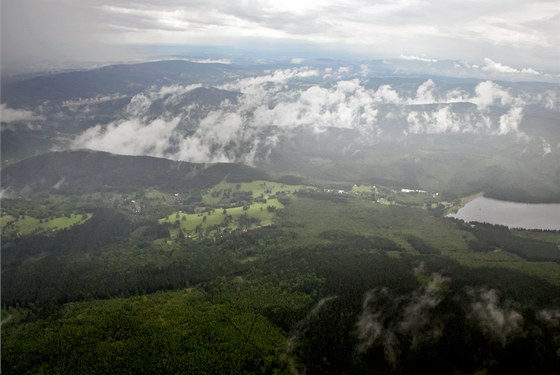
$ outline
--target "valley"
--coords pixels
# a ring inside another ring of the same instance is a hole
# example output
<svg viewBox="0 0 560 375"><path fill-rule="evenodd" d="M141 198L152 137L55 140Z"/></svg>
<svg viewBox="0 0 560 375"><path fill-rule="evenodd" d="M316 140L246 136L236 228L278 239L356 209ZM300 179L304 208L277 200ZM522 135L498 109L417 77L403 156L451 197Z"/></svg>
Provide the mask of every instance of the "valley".
<svg viewBox="0 0 560 375"><path fill-rule="evenodd" d="M513 346L543 344L542 351L528 353L538 366L549 366L558 337L540 314L553 313L560 300L560 237L557 231L523 231L482 224L472 226L443 216L460 202L444 200L439 194L380 186L348 184L349 190L327 184L316 186L250 178L258 172L236 175L233 165L218 183L199 189L163 191L155 187L122 191L58 193L40 188L2 202L3 367L8 373L105 371L109 366L114 373L135 368L139 373L176 372L188 367L190 373L219 372L253 372L292 371L303 366L313 373L334 368L359 368L374 357L376 365L385 364L387 373L399 372L408 367L431 366L420 360L431 350L462 347L470 350L484 342L489 352L457 366L473 369L498 369L492 361L497 355L511 358ZM398 330L399 340L390 344L404 356L396 366L384 352L384 341L363 341L367 331L359 331L369 293L382 293L401 295L396 300L412 308L421 293L433 293L434 303L421 311L447 330L458 325L481 336L466 339L458 335L436 340L423 331L402 330L401 316L383 318ZM457 298L482 302L487 293L496 293L496 307L506 314L523 314L522 323L515 323L512 333L500 339L469 313L470 303L459 303ZM88 212L54 218L63 206L67 212ZM43 223L32 215L32 209L47 216ZM410 340L428 340L420 347L411 346ZM314 357L319 344L324 359ZM444 284L430 290L435 279ZM123 358L135 358L133 367ZM529 333L531 340L519 341ZM537 333L546 328L550 334Z"/></svg>
<svg viewBox="0 0 560 375"><path fill-rule="evenodd" d="M371 61L363 64L317 59L304 66L287 62L228 64L173 60L108 66L89 70L12 78L3 87L3 115L1 188L2 370L7 374L59 373L63 374L248 373L282 374L375 373L383 374L522 373L554 373L560 371L560 231L549 229L521 229L448 217L466 204L465 198L484 191L484 197L524 203L553 204L560 202L559 89L555 82L493 80L486 75L465 77L395 73L400 61Z"/></svg>

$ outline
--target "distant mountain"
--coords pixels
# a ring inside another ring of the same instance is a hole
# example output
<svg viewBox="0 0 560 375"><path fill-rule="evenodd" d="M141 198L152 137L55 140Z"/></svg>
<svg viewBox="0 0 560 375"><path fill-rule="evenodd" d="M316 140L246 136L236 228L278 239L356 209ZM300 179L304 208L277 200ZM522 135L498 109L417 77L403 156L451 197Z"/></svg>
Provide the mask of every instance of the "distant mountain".
<svg viewBox="0 0 560 375"><path fill-rule="evenodd" d="M236 66L221 64L203 64L180 60L161 61L137 64L129 64L113 65L91 70L70 72L34 77L29 79L15 80L2 83L2 101L12 107L29 106L35 106L41 104L45 101L59 101L80 98L88 98L103 95L119 94L124 95L133 95L155 85L195 83L202 82L215 83L241 75L244 69Z"/></svg>
<svg viewBox="0 0 560 375"><path fill-rule="evenodd" d="M154 100L146 111L147 115L146 118L153 119L169 114L181 116L182 127L193 127L212 110L218 108L222 103L227 102L233 104L237 104L240 93L211 87L199 87L181 94L171 95L165 95L160 98Z"/></svg>
<svg viewBox="0 0 560 375"><path fill-rule="evenodd" d="M2 188L11 192L30 191L86 192L105 191L135 191L140 188L153 187L168 191L210 187L224 179L234 182L250 181L267 177L265 173L252 167L233 163L199 164L183 162L145 156L127 156L87 150L52 152L26 159L1 170Z"/></svg>
<svg viewBox="0 0 560 375"><path fill-rule="evenodd" d="M560 142L560 89L556 83L538 82L482 81L469 75L445 74L445 69L461 71L469 67L451 62L405 60L347 64L334 60L306 61L306 65L283 64L253 65L204 64L179 60L103 67L95 69L16 79L3 86L1 152L3 188L71 191L128 190L154 185L169 190L209 185L227 176L244 179L262 172L233 164L217 165L183 163L144 157L121 157L100 153L44 153L50 150L88 148L113 152L211 163L215 160L246 163L278 175L294 175L317 181L376 184L419 189L459 196L482 191L495 197L524 201L558 201ZM429 66L431 75L410 72L415 65Z"/></svg>

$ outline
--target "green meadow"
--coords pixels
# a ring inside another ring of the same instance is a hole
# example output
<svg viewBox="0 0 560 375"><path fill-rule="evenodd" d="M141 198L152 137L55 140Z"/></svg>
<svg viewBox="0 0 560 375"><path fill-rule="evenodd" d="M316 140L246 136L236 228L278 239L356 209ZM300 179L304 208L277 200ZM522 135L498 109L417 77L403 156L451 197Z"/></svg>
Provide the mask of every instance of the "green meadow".
<svg viewBox="0 0 560 375"><path fill-rule="evenodd" d="M245 216L257 220L248 227L264 226L272 224L275 214L274 210L281 209L285 206L276 199L271 199L264 203L254 203L249 206L243 206L210 210L206 212L198 214L188 214L181 211L176 211L158 221L161 223L167 223L172 225L172 235L177 233L179 227L186 233L194 232L198 228L206 229L215 226L222 226L226 228L234 229L239 227L239 219Z"/></svg>
<svg viewBox="0 0 560 375"><path fill-rule="evenodd" d="M257 198L261 196L266 199L278 193L282 193L290 194L298 190L310 188L309 186L299 185L289 185L277 182L259 180L251 182L233 183L223 181L208 190L203 196L203 203L209 205L215 206L220 204L224 197L224 192L230 192L234 193L239 192L249 192L253 198Z"/></svg>
<svg viewBox="0 0 560 375"><path fill-rule="evenodd" d="M55 217L50 217L45 219L41 219L30 216L25 216L17 218L10 215L6 215L2 216L1 221L2 231L8 230L23 235L34 233L53 231L56 231L68 228L74 225L78 225L84 223L92 217L92 213L88 213L84 214L70 214L65 216Z"/></svg>
<svg viewBox="0 0 560 375"><path fill-rule="evenodd" d="M170 231L172 236L176 236L180 229L189 236L196 236L198 232L220 228L224 230L245 229L271 225L274 221L276 209L284 209L285 205L278 199L289 197L296 191L310 187L302 185L289 185L277 182L260 180L251 182L234 183L223 181L203 193L201 202L204 206L199 213L190 214L180 210L171 213L163 218L159 219L159 223L171 225ZM158 195L154 192L150 192L150 199Z"/></svg>

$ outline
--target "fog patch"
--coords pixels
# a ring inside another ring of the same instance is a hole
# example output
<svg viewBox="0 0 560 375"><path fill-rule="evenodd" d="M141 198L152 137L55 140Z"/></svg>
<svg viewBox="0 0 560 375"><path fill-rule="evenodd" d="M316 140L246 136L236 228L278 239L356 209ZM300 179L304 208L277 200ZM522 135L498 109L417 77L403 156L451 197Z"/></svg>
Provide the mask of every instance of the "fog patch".
<svg viewBox="0 0 560 375"><path fill-rule="evenodd" d="M18 109L10 108L4 103L0 105L0 122L10 124L18 122L26 122L31 121L42 120L45 118L36 114L32 111L24 109Z"/></svg>
<svg viewBox="0 0 560 375"><path fill-rule="evenodd" d="M556 328L560 328L560 310L559 310L550 309L540 310L537 316L541 321L543 321L549 325Z"/></svg>
<svg viewBox="0 0 560 375"><path fill-rule="evenodd" d="M523 321L523 317L516 309L512 301L502 300L498 292L493 289L483 289L469 289L467 293L471 301L470 305L471 309L470 316L475 320L486 336L492 340L497 341L505 345L509 338L521 332Z"/></svg>
<svg viewBox="0 0 560 375"><path fill-rule="evenodd" d="M305 367L298 362L296 353L303 337L307 331L311 322L317 318L317 317L329 302L339 297L336 296L330 296L321 299L306 316L306 317L297 324L291 336L287 341L286 347L284 352L281 356L281 360L287 364L288 369L291 374L305 374Z"/></svg>
<svg viewBox="0 0 560 375"><path fill-rule="evenodd" d="M174 84L167 86L163 86L159 88L155 88L135 95L131 99L125 110L126 114L131 117L140 117L147 116L152 105L156 100L165 99L169 102L172 102L182 95L203 86L199 84L182 85ZM170 114L166 117L175 117L181 114Z"/></svg>
<svg viewBox="0 0 560 375"><path fill-rule="evenodd" d="M269 71L263 75L236 79L215 88L237 93L235 104L226 98L219 104L184 103L183 95L202 86L198 84L155 87L133 96L123 115L125 120L117 120L105 126L98 125L83 132L72 142L72 148L88 148L118 153L156 156L195 162L215 162L220 161L254 163L267 157L282 137L291 138L294 129L305 129L320 134L331 127L358 130L361 143L377 143L385 133L396 131L404 135L425 134L460 134L523 135L518 126L523 118L523 108L528 100L554 106L554 92L539 97L526 94L524 98L514 95L507 89L491 81L478 83L472 94L460 89L440 90L431 78L420 84L412 94L399 93L392 85L385 84L369 89L359 78L330 81L325 86L316 84L322 73L318 70L302 66L294 68ZM350 69L342 66L339 70L323 69L326 74L348 74ZM503 109L498 118L491 109L494 105Z"/></svg>
<svg viewBox="0 0 560 375"><path fill-rule="evenodd" d="M442 327L432 320L433 311L440 303L444 296L445 285L449 283L449 279L439 274L433 273L427 284L408 295L397 296L388 288L375 288L364 295L361 311L356 322L356 337L358 341L357 348L358 352L365 353L375 345L381 345L386 359L391 364L395 366L401 351L401 347L398 337L407 336L411 339L411 348L417 347L428 340L438 339L442 333ZM420 268L418 272L424 272Z"/></svg>
<svg viewBox="0 0 560 375"><path fill-rule="evenodd" d="M64 100L62 103L62 107L73 109L84 106L95 105L116 100L123 99L127 97L125 95L117 94L112 94L114 95L97 96L89 98L84 99Z"/></svg>
<svg viewBox="0 0 560 375"><path fill-rule="evenodd" d="M544 138L541 138L542 151L542 155L543 157L547 155L552 153L552 148L551 144L547 142Z"/></svg>
<svg viewBox="0 0 560 375"><path fill-rule="evenodd" d="M65 176L63 176L60 180L55 183L52 188L56 190L59 190L63 185L65 181Z"/></svg>
<svg viewBox="0 0 560 375"><path fill-rule="evenodd" d="M0 199L13 199L17 198L19 194L15 192L10 188L0 188Z"/></svg>
<svg viewBox="0 0 560 375"><path fill-rule="evenodd" d="M121 154L132 155L147 155L159 157L165 157L169 155L169 148L174 142L175 135L174 131L179 121L179 117L168 122L162 119L157 119L146 124L142 123L139 119L131 119L119 122L115 122L111 123L106 126L98 125L91 128L85 131L72 142L71 148L76 149L85 148Z"/></svg>

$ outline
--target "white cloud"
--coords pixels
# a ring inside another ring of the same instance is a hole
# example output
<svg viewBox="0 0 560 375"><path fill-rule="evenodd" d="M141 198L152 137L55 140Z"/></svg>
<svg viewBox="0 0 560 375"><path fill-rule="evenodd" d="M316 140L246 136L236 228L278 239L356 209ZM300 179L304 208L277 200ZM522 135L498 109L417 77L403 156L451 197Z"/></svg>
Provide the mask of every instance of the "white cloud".
<svg viewBox="0 0 560 375"><path fill-rule="evenodd" d="M433 91L435 87L435 83L430 79L423 83L418 87L415 99L410 101L411 104L431 104L437 101L434 99Z"/></svg>
<svg viewBox="0 0 560 375"><path fill-rule="evenodd" d="M35 114L33 111L23 109L19 109L9 108L5 103L0 105L0 122L11 124L9 123L34 121L43 119L43 117Z"/></svg>
<svg viewBox="0 0 560 375"><path fill-rule="evenodd" d="M520 72L524 74L536 75L540 75L541 73L531 68L522 68Z"/></svg>
<svg viewBox="0 0 560 375"><path fill-rule="evenodd" d="M317 86L313 86L301 92L295 92L290 102L283 101L272 106L260 106L255 111L255 123L275 125L285 128L304 126L310 127L317 131L330 127L364 129L374 129L377 115L372 96L370 92L361 86L358 80L340 81L332 88L324 88Z"/></svg>
<svg viewBox="0 0 560 375"><path fill-rule="evenodd" d="M542 150L542 155L543 157L547 155L552 153L552 148L551 144L547 142L544 138L540 138Z"/></svg>
<svg viewBox="0 0 560 375"><path fill-rule="evenodd" d="M444 97L438 98L433 94L435 87L434 81L428 80L418 87L415 99L408 99L408 104L422 104L439 103L440 107L436 110L412 111L407 115L408 128L405 133L414 134L427 133L425 134L465 133L505 135L510 134L523 135L519 128L523 115L523 107L526 103L521 97L513 95L501 86L491 81L485 81L478 84L475 88L475 95L471 96L462 90L453 89L447 92ZM455 112L448 104L453 103L472 103L477 106L477 110ZM497 123L491 118L489 110L489 106L498 106L509 111L500 116ZM537 98L538 101L543 101L543 98Z"/></svg>
<svg viewBox="0 0 560 375"><path fill-rule="evenodd" d="M520 70L494 61L488 58L484 59L485 64L482 68L483 71L494 73L503 73L520 74L537 75L541 74L535 70L531 68L524 68Z"/></svg>
<svg viewBox="0 0 560 375"><path fill-rule="evenodd" d="M218 64L221 64L228 65L232 63L230 59L227 59L224 58L220 59L191 59L190 61L198 63Z"/></svg>
<svg viewBox="0 0 560 375"><path fill-rule="evenodd" d="M342 75L350 73L351 69L350 67L344 66L340 66L337 72L340 75Z"/></svg>
<svg viewBox="0 0 560 375"><path fill-rule="evenodd" d="M511 104L522 105L525 103L519 98L515 98L506 90L501 86L491 81L484 81L476 86L475 91L476 96L467 100L477 105L479 108L484 109L492 105L497 105L506 106Z"/></svg>
<svg viewBox="0 0 560 375"><path fill-rule="evenodd" d="M409 55L402 55L401 53L400 57L401 59L408 60L418 61L427 62L435 62L439 61L437 59L421 57L417 56Z"/></svg>
<svg viewBox="0 0 560 375"><path fill-rule="evenodd" d="M523 99L493 81L484 81L477 85L472 93L457 89L441 90L432 79L421 83L412 95L407 90L400 94L390 85L385 84L375 88L367 88L360 79L331 80L325 85L315 84L321 72L305 67L276 70L261 76L242 78L223 85L218 88L240 93L234 103L226 100L218 106L203 108L197 102L178 107L183 95L201 85L171 85L147 90L133 97L125 111L126 120L119 120L104 127L99 125L84 132L75 141L73 147L85 147L120 153L143 154L197 162L239 161L252 164L256 158L263 158L277 145L281 136L289 136L293 128L304 128L319 133L331 127L358 130L362 142L376 142L387 129L387 120L405 134L458 134L465 133L503 135L513 134L520 135L519 125L523 117L523 107L528 99L548 103L550 95L533 98L528 92ZM155 121L152 106L155 100L163 100L163 108ZM497 119L491 106L498 106L503 113Z"/></svg>
<svg viewBox="0 0 560 375"><path fill-rule="evenodd" d="M514 133L518 133L518 128L521 121L523 117L523 109L520 107L513 107L504 115L500 116L499 121L499 127L498 134L503 135Z"/></svg>
<svg viewBox="0 0 560 375"><path fill-rule="evenodd" d="M153 156L164 157L168 155L170 145L173 144L174 133L180 118L176 118L171 121L167 122L161 119L157 119L147 124L142 123L136 119L132 119L120 122L115 122L110 124L105 127L98 125L87 130L74 140L72 144L72 148L85 148L111 152L120 154L133 155L149 155Z"/></svg>
<svg viewBox="0 0 560 375"><path fill-rule="evenodd" d="M520 72L518 70L508 66L495 62L488 58L485 58L484 60L485 62L485 66L481 69L483 70L492 72L505 73L516 73Z"/></svg>
<svg viewBox="0 0 560 375"><path fill-rule="evenodd" d="M431 274L429 283L424 287L419 288L409 295L396 296L387 288L377 288L365 293L361 310L356 322L356 334L358 341L357 352L364 353L374 345L380 344L383 348L386 359L393 365L397 362L404 342L398 342L402 337L406 336L410 337L410 347L416 347L426 340L438 339L442 333L438 323L432 320L432 312L441 302L443 298L443 288L450 280L438 274Z"/></svg>
<svg viewBox="0 0 560 375"><path fill-rule="evenodd" d="M338 298L337 296L323 297L300 322L298 322L290 338L288 338L285 351L281 357L281 360L285 361L291 374L298 374L306 372L305 366L299 362L296 353L301 344L300 342L309 329L310 323L312 323L324 309L328 308L329 302Z"/></svg>
<svg viewBox="0 0 560 375"><path fill-rule="evenodd" d="M544 107L547 109L560 111L560 101L556 92L551 90L548 90L541 95L543 96L539 95L539 101L543 101L544 103Z"/></svg>
<svg viewBox="0 0 560 375"><path fill-rule="evenodd" d="M98 96L84 99L68 100L63 101L62 104L63 107L72 108L83 106L93 105L116 100L126 98L126 96L118 94L114 94L112 95L102 96Z"/></svg>
<svg viewBox="0 0 560 375"><path fill-rule="evenodd" d="M537 314L538 318L553 327L558 328L560 327L560 310L548 309L544 309L546 310L542 310Z"/></svg>
<svg viewBox="0 0 560 375"><path fill-rule="evenodd" d="M397 92L389 85L380 85L374 95L374 100L377 102L387 103L394 104L401 104L402 100Z"/></svg>
<svg viewBox="0 0 560 375"><path fill-rule="evenodd" d="M446 106L435 112L417 112L413 111L408 114L407 121L409 125L408 129L408 133L415 134L420 134L424 133L429 134L437 134L452 133L469 132L473 131L473 127L469 122L463 121Z"/></svg>
<svg viewBox="0 0 560 375"><path fill-rule="evenodd" d="M470 290L469 293L472 300L471 306L473 319L474 318L486 334L491 338L505 344L508 338L520 332L523 322L523 318L521 314L513 308L511 301L502 301L495 289L481 289L479 290Z"/></svg>
<svg viewBox="0 0 560 375"><path fill-rule="evenodd" d="M365 77L369 75L370 71L370 69L368 65L366 64L361 64L360 67L360 75L364 76Z"/></svg>
<svg viewBox="0 0 560 375"><path fill-rule="evenodd" d="M155 100L166 98L168 103L178 99L182 95L203 86L200 84L195 84L185 85L171 84L173 85L163 86L158 89L156 88L142 92L132 97L132 98L126 108L127 114L132 117L140 117L148 113L149 108Z"/></svg>

